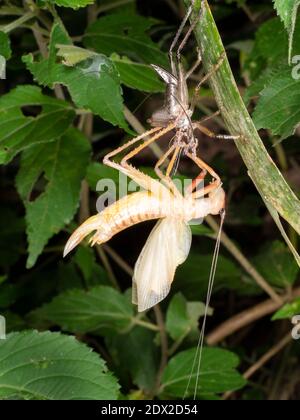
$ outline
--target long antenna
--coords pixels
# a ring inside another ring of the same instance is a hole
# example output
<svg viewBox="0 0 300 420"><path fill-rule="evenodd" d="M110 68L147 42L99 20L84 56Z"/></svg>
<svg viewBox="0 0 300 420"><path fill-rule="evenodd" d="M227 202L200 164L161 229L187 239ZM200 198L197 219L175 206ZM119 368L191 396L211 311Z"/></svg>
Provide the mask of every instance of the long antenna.
<svg viewBox="0 0 300 420"><path fill-rule="evenodd" d="M187 397L190 385L191 380L194 374L194 370L197 362L196 382L194 390L193 399L196 400L200 374L202 357L204 340L205 331L208 313L214 282L219 254L220 246L222 231L223 226L225 217L225 209L220 213L221 221L216 241L209 278L207 294L205 310L203 321L200 333L196 352L194 358L192 367L188 382L183 398L184 399Z"/></svg>

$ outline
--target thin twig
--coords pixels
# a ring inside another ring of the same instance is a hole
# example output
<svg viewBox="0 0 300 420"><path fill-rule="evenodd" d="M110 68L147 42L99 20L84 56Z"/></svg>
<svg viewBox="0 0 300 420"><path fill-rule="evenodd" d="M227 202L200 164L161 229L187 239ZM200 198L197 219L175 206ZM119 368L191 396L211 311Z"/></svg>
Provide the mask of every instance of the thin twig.
<svg viewBox="0 0 300 420"><path fill-rule="evenodd" d="M274 290L264 278L249 261L238 248L223 231L222 233L221 240L222 243L226 248L236 259L244 269L255 281L273 300L275 302L280 305L283 303L282 299ZM219 226L212 216L207 216L206 221L211 228L216 232L219 232Z"/></svg>
<svg viewBox="0 0 300 420"><path fill-rule="evenodd" d="M292 340L292 337L290 331L286 336L275 345L266 353L249 368L243 375L244 379L249 379L268 362L287 346ZM233 390L228 392L223 395L223 399L227 399L233 394Z"/></svg>
<svg viewBox="0 0 300 420"><path fill-rule="evenodd" d="M133 276L133 272L134 272L131 266L115 251L108 245L102 245L102 246L105 251L123 270L125 272L131 277Z"/></svg>
<svg viewBox="0 0 300 420"><path fill-rule="evenodd" d="M133 319L133 323L136 325L139 325L145 328L149 329L153 331L159 332L160 330L158 326L152 323L145 321L142 320L136 317Z"/></svg>
<svg viewBox="0 0 300 420"><path fill-rule="evenodd" d="M243 374L245 375L243 375L245 379L249 379L251 377L260 369L272 358L278 353L287 345L292 341L292 336L290 331L286 336L275 345Z"/></svg>
<svg viewBox="0 0 300 420"><path fill-rule="evenodd" d="M264 317L273 313L281 307L281 304L274 302L271 298L255 306L245 310L237 314L220 325L207 336L206 340L207 344L213 346L224 340L224 339L237 331L258 320ZM296 298L300 296L300 288L296 288L293 292L291 297L290 294L283 296L283 302L285 303Z"/></svg>
<svg viewBox="0 0 300 420"><path fill-rule="evenodd" d="M20 27L26 22L31 19L35 17L35 14L31 12L28 12L19 18L15 20L9 24L0 27L0 30L3 32L8 34L10 32Z"/></svg>
<svg viewBox="0 0 300 420"><path fill-rule="evenodd" d="M81 191L80 205L79 216L79 220L80 224L84 222L90 215L90 204L89 206L90 198L90 191L89 186L86 180L82 180ZM78 128L83 132L89 141L91 141L93 130L93 114L89 113L81 116L78 124Z"/></svg>
<svg viewBox="0 0 300 420"><path fill-rule="evenodd" d="M179 12L178 5L173 1L175 0L165 0L165 1L170 8L173 12L174 14L178 16L180 14Z"/></svg>
<svg viewBox="0 0 300 420"><path fill-rule="evenodd" d="M98 254L99 258L100 258L107 273L111 282L116 289L120 291L120 287L118 283L114 273L106 255L103 249L100 245L96 245L96 250Z"/></svg>

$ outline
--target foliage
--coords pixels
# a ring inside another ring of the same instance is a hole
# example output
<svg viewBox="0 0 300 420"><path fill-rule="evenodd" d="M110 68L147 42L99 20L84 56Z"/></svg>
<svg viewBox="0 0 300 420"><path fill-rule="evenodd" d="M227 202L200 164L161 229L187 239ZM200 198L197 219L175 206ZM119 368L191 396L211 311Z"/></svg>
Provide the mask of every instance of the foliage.
<svg viewBox="0 0 300 420"><path fill-rule="evenodd" d="M170 295L155 311L139 314L131 302L131 270L150 231L151 223L135 227L120 234L103 247L89 248L86 241L64 261L62 255L64 245L70 233L90 214L95 214L100 191L107 180L114 181L118 194L124 187L117 171L102 164L102 156L132 138L138 128L134 116L145 126L153 111L162 106L164 85L150 65L155 64L169 70L167 51L180 23L183 1L171 2L160 0L161 7L155 7L155 2L74 0L4 0L0 6L0 63L6 63L6 80L0 81L0 154L1 176L0 241L0 314L6 318L8 336L0 342L0 399L69 400L135 399L182 399L185 393L188 398L215 399L230 391L238 399L269 398L270 383L278 383L278 389L272 388L272 395L280 395L279 388L288 381L288 374L294 371L295 356L274 359L248 383L241 374L281 338L280 334L290 327L288 319L300 313L299 294L299 269L256 192L233 143L214 140L199 134L199 154L220 174L228 193L225 226L226 233L218 263L212 300L206 309L207 288L215 242L216 228L213 221L192 226L193 240L192 250L185 264L178 269ZM210 0L210 4L224 39L237 81L258 129L264 129L262 135L269 153L297 194L300 190L299 165L300 79L299 72L300 28L297 16L299 1ZM192 368L204 315L208 314L207 329L210 334L233 322L241 311L252 327L238 332L233 340L224 335L221 340L203 348L199 382ZM214 112L216 108L211 88L206 84L197 98L194 118L199 120ZM251 317L258 307L271 299L258 283L261 278L285 303L281 305L277 302L263 320ZM135 159L135 165L153 177L156 157L150 149ZM198 56L193 35L182 52L184 69L190 68ZM182 158L179 169L185 177L195 177L199 174ZM223 132L224 125L219 116L204 124L212 130ZM196 71L189 84L190 95L203 72ZM297 380L293 380L288 397L297 400ZM297 250L299 244L297 235L290 229L289 239ZM171 139L164 138L156 151L165 150Z"/></svg>

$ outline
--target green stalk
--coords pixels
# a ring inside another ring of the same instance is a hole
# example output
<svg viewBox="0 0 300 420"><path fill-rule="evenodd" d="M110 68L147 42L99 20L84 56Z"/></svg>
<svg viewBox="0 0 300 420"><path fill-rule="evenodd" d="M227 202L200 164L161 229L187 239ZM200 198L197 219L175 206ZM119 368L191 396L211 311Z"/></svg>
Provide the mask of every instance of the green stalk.
<svg viewBox="0 0 300 420"><path fill-rule="evenodd" d="M9 24L6 25L1 27L0 28L1 31L8 34L10 32L20 27L29 20L33 18L36 15L30 11L19 18L15 20Z"/></svg>
<svg viewBox="0 0 300 420"><path fill-rule="evenodd" d="M263 143L260 138L252 120L241 97L226 56L223 64L209 79L211 87L227 128L232 135L241 135L240 139L234 141L248 169L248 174L253 181L264 201L282 217L300 234L300 202L287 183L279 170L269 155ZM194 6L191 22L199 16L200 6L203 13L194 30L197 42L201 50L204 68L207 73L220 61L220 57L225 53L224 47L207 1L196 0ZM187 6L191 5L191 0L185 0Z"/></svg>

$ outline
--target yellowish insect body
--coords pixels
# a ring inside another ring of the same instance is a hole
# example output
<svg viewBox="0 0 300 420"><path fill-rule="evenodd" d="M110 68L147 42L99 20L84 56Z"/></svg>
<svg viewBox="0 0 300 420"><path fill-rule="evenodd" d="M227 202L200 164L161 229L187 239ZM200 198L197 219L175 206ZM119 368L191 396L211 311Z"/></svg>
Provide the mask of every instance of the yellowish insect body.
<svg viewBox="0 0 300 420"><path fill-rule="evenodd" d="M138 304L138 311L145 311L166 297L169 292L177 266L183 263L188 256L191 244L191 231L187 223L193 219L203 218L209 214L218 214L224 208L225 194L221 187L215 189L205 198L193 198L193 194L182 195L178 193L175 195L162 184L157 181L153 180L152 191L140 191L126 196L106 208L98 214L87 219L70 237L65 247L64 256L74 249L82 240L93 232L95 232L89 241L92 245L105 243L115 235L123 230L140 222L155 219L161 219L155 226L148 239L141 253L135 266L133 281L133 303Z"/></svg>

